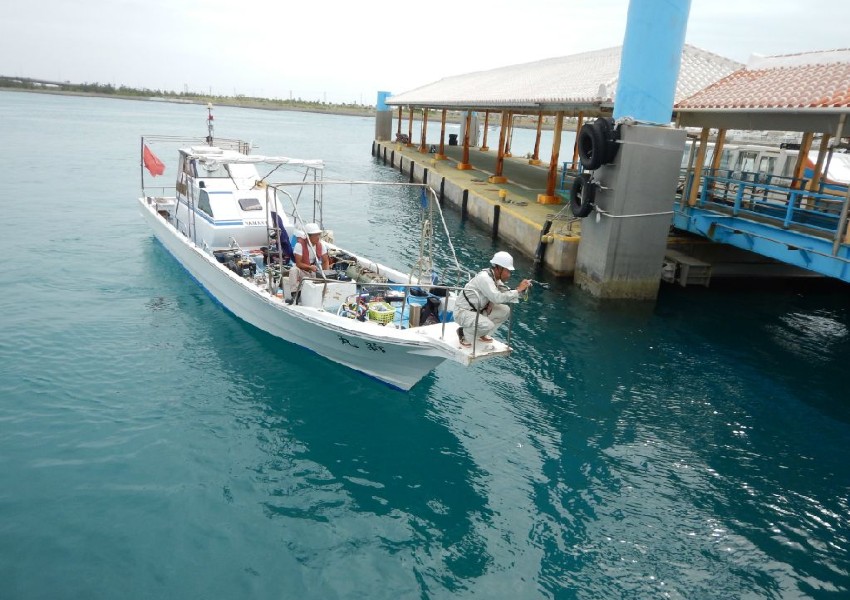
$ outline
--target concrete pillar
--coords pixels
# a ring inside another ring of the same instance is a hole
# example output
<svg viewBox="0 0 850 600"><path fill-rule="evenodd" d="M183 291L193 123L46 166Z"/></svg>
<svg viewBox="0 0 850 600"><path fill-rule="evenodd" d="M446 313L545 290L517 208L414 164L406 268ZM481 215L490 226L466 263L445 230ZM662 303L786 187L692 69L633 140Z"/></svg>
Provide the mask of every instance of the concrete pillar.
<svg viewBox="0 0 850 600"><path fill-rule="evenodd" d="M386 99L391 95L388 91L379 91L377 95L375 135L375 140L380 141L390 141L392 132L392 111L386 103Z"/></svg>
<svg viewBox="0 0 850 600"><path fill-rule="evenodd" d="M582 235L576 259L575 282L596 297L651 300L657 295L682 158L685 147L686 131L669 127L691 0L632 0L630 3L613 116L618 122L628 118L620 127L620 149L613 163L602 166L592 173L596 193L595 210L582 223Z"/></svg>
<svg viewBox="0 0 850 600"><path fill-rule="evenodd" d="M582 234L576 260L575 283L597 297L650 300L657 296L669 228L672 221L672 210L686 135L684 130L641 125L631 125L620 128L622 144L615 164L602 166L593 173L601 187L596 191L596 210L582 222Z"/></svg>

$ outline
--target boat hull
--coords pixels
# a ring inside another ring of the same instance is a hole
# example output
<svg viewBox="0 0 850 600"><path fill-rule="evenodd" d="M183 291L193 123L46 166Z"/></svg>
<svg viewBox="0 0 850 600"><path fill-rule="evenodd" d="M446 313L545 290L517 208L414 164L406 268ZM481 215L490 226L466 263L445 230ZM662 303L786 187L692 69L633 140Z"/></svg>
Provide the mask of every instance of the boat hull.
<svg viewBox="0 0 850 600"><path fill-rule="evenodd" d="M404 330L385 328L374 323L347 319L321 309L288 305L225 268L210 254L199 248L172 227L156 210L156 206L144 198L139 198L141 213L157 238L169 252L209 294L237 317L258 328L286 341L310 350L328 359L373 377L389 385L406 391L444 361L462 354L454 345L426 333L427 327Z"/></svg>

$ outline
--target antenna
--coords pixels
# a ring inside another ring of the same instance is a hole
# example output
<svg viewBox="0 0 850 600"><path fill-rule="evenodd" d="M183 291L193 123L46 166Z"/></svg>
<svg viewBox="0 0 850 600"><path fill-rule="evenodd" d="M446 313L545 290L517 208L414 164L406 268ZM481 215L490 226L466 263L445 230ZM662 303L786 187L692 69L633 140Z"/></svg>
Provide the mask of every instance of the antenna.
<svg viewBox="0 0 850 600"><path fill-rule="evenodd" d="M207 106L208 114L208 135L206 139L208 145L212 146L214 137L213 138L214 126L213 122L214 118L212 112L212 104L208 102Z"/></svg>

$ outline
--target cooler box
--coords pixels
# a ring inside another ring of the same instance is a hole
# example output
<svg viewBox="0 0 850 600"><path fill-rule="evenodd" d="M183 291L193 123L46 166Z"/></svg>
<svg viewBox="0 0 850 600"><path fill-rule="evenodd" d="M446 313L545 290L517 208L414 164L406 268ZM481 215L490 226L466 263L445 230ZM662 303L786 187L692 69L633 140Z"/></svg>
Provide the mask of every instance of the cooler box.
<svg viewBox="0 0 850 600"><path fill-rule="evenodd" d="M344 282L330 280L325 283L321 281L307 280L303 280L301 289L299 305L318 308L323 308L329 311L336 311L340 305L344 303L348 297L357 294L357 287L356 283L352 281Z"/></svg>

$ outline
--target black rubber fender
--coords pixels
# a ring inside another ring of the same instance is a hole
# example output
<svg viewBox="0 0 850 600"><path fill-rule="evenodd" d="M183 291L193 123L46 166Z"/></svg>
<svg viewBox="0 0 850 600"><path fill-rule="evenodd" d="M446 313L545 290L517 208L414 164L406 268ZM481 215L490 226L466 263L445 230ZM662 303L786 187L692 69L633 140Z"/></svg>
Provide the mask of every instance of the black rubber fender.
<svg viewBox="0 0 850 600"><path fill-rule="evenodd" d="M601 166L605 157L605 142L600 128L596 126L595 123L585 123L581 128L578 135L578 151L581 163L585 170L595 170Z"/></svg>
<svg viewBox="0 0 850 600"><path fill-rule="evenodd" d="M571 187L570 200L570 206L572 214L576 217L583 218L589 215L593 208L595 200L596 186L591 183L591 176L587 173L583 173L576 177Z"/></svg>
<svg viewBox="0 0 850 600"><path fill-rule="evenodd" d="M602 164L609 164L614 160L618 152L620 144L618 143L619 137L619 126L615 126L614 119L609 117L599 117L592 125L599 130L602 141Z"/></svg>

